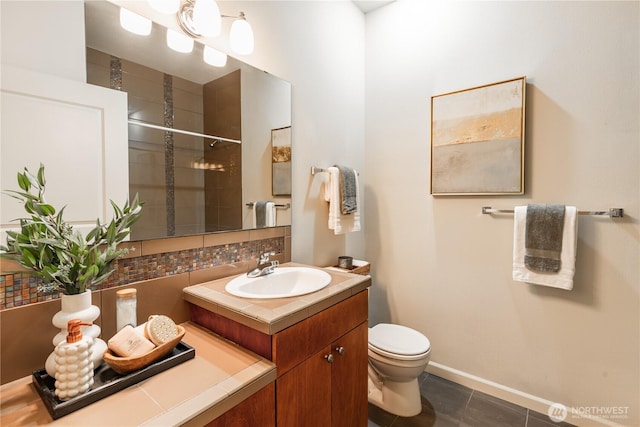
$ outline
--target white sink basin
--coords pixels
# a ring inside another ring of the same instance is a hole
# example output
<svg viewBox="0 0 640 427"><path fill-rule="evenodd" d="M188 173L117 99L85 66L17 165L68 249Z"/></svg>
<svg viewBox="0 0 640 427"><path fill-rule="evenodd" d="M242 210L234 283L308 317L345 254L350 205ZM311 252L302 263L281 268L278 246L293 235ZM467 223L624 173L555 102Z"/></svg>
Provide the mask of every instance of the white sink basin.
<svg viewBox="0 0 640 427"><path fill-rule="evenodd" d="M250 278L245 275L240 276L233 279L225 286L225 290L229 293L238 297L266 299L275 298L281 298L297 296L315 292L324 288L331 282L331 277L327 272L317 269L305 267L277 267L274 272L265 276L254 278Z"/></svg>

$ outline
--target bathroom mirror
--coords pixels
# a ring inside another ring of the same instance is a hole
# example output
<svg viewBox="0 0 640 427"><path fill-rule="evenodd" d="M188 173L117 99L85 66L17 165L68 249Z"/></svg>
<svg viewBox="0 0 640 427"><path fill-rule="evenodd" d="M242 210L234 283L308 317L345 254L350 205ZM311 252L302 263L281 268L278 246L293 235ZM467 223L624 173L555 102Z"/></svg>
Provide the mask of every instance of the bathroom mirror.
<svg viewBox="0 0 640 427"><path fill-rule="evenodd" d="M150 36L140 36L128 32L119 25L119 7L112 2L89 0L85 2L85 22L87 57L87 79L89 83L127 92L129 113L129 187L131 195L138 193L145 204L145 216L132 228L132 240L138 240L255 228L254 202L271 201L276 202L276 226L291 225L291 195L274 193L272 187L272 131L291 127L291 87L290 83L229 56L225 67L215 67L203 62L203 45L196 40L192 53L180 53L168 48L166 41L167 29L154 21Z"/></svg>

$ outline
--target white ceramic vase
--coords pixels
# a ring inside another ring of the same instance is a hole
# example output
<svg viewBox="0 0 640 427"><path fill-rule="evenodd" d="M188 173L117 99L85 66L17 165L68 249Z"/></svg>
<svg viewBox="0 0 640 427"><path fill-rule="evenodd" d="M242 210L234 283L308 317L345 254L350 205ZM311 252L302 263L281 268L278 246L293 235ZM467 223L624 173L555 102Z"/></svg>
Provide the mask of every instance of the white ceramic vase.
<svg viewBox="0 0 640 427"><path fill-rule="evenodd" d="M100 310L97 306L92 305L91 292L92 291L88 290L82 294L68 295L61 295L61 310L54 315L52 321L53 325L60 328L60 332L52 340L54 348L61 342L66 340L68 321L72 319L78 319L88 323L92 323L100 316ZM94 338L93 352L91 357L94 368L98 368L102 364L104 351L107 349L107 345L103 340L98 338L102 329L97 325L93 324L89 326L82 327L82 335ZM55 352L51 352L45 363L45 370L49 376L54 377L56 372Z"/></svg>

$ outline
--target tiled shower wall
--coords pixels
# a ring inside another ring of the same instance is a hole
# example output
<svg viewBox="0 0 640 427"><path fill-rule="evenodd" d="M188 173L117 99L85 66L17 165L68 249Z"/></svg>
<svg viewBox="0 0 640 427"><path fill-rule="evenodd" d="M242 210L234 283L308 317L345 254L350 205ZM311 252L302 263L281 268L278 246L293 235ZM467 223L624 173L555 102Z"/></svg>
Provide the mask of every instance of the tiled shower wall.
<svg viewBox="0 0 640 427"><path fill-rule="evenodd" d="M179 132L155 129L129 123L129 178L131 195L138 193L145 206L145 214L136 225L132 238L145 239L238 229L242 227L241 174L241 153L239 145ZM225 85L222 91L205 90L206 86L216 85L218 81L229 81L225 76L204 85L166 74L148 67L89 48L87 52L87 83L128 92L129 119L141 123L173 129L219 136L241 140L240 111L240 77L233 79L234 86ZM208 191L222 185L226 190L221 193Z"/></svg>
<svg viewBox="0 0 640 427"><path fill-rule="evenodd" d="M205 170L205 223L206 231L222 231L242 228L243 213L242 196L242 145L217 139L213 146L206 146L204 150ZM203 85L204 134L215 135L238 140L242 140L241 87L241 70L237 70L222 77L216 79Z"/></svg>
<svg viewBox="0 0 640 427"><path fill-rule="evenodd" d="M203 155L202 138L138 125L130 123L128 127L129 141L129 188L131 196L137 193L145 205L145 214L138 222L132 234L132 239L148 239L205 232L203 214L198 215L196 205L204 206L204 186L203 171L191 168L191 163ZM87 52L87 83L127 92L128 118L139 123L170 128L184 128L196 132L202 132L202 86L108 54L88 47ZM176 200L176 187L183 189L180 200ZM177 223L185 224L180 229L176 228Z"/></svg>

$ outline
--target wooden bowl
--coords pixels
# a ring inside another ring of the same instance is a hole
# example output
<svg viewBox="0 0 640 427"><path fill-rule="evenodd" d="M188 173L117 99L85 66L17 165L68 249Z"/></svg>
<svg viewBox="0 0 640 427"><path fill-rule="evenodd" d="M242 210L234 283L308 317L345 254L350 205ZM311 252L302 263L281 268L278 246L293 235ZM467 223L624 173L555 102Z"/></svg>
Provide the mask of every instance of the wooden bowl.
<svg viewBox="0 0 640 427"><path fill-rule="evenodd" d="M170 353L181 340L185 334L185 329L180 325L176 325L178 329L178 336L171 340L155 348L151 351L141 356L133 357L120 357L111 352L111 350L107 348L103 356L105 362L117 373L123 375L143 368L149 365Z"/></svg>

